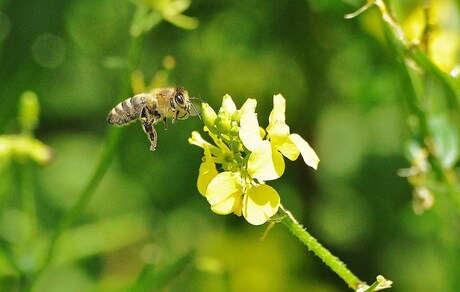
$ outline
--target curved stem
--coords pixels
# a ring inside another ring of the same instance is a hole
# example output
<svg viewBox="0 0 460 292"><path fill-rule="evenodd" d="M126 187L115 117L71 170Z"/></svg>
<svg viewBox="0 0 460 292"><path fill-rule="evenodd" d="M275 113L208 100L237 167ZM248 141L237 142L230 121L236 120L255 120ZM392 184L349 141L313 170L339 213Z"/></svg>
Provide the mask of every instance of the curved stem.
<svg viewBox="0 0 460 292"><path fill-rule="evenodd" d="M343 280L347 283L348 286L354 290L356 290L365 283L362 281L349 270L344 263L323 246L309 233L306 230L293 216L289 211L280 206L279 213L282 217L281 221L291 232L295 236L311 251L317 256L339 276Z"/></svg>

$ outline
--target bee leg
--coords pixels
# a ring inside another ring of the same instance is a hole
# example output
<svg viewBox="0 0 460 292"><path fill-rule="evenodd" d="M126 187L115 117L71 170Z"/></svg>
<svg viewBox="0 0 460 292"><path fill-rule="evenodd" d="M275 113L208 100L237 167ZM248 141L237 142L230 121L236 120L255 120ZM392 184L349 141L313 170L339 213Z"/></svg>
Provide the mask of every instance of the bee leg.
<svg viewBox="0 0 460 292"><path fill-rule="evenodd" d="M174 124L176 122L179 111L175 111L175 113L172 118L172 123Z"/></svg>
<svg viewBox="0 0 460 292"><path fill-rule="evenodd" d="M163 120L164 125L164 129L167 130L167 120L165 116L162 120Z"/></svg>
<svg viewBox="0 0 460 292"><path fill-rule="evenodd" d="M157 143L157 133L152 123L150 123L146 121L147 122L143 122L142 125L144 131L147 135L149 140L151 143L150 149L151 151L155 151Z"/></svg>
<svg viewBox="0 0 460 292"><path fill-rule="evenodd" d="M142 111L141 115L141 119L142 125L144 131L147 135L149 140L151 143L150 149L151 151L155 151L157 143L157 133L154 127L153 123L148 121L148 117L145 107Z"/></svg>

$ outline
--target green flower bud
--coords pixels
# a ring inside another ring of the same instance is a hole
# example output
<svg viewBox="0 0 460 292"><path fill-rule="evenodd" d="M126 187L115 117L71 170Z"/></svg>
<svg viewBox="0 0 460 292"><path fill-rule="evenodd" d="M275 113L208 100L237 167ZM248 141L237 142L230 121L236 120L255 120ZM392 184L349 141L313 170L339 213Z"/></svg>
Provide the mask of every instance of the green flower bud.
<svg viewBox="0 0 460 292"><path fill-rule="evenodd" d="M219 115L218 115L215 123L217 130L221 133L227 133L230 131L231 127L231 119L225 114L221 114L219 111Z"/></svg>
<svg viewBox="0 0 460 292"><path fill-rule="evenodd" d="M217 116L217 115L214 110L210 107L208 103L202 103L202 115L203 121L206 126L211 132L215 133L215 124Z"/></svg>
<svg viewBox="0 0 460 292"><path fill-rule="evenodd" d="M233 125L230 130L230 132L229 132L231 136L233 136L238 137L239 133L239 131L240 127L237 124L233 123Z"/></svg>
<svg viewBox="0 0 460 292"><path fill-rule="evenodd" d="M27 91L22 94L20 98L19 113L19 118L22 129L26 132L30 132L34 130L38 126L39 114L40 109L37 95L31 91Z"/></svg>
<svg viewBox="0 0 460 292"><path fill-rule="evenodd" d="M242 112L241 109L236 110L233 114L231 119L236 122L239 123L241 116Z"/></svg>

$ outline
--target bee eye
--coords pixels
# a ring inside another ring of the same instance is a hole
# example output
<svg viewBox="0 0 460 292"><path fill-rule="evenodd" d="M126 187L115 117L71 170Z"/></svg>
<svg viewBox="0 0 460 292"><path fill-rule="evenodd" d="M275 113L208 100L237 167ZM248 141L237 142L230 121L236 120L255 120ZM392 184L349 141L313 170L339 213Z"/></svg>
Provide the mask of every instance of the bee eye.
<svg viewBox="0 0 460 292"><path fill-rule="evenodd" d="M183 93L177 93L175 97L175 100L177 104L182 104L180 105L184 104L184 98L182 94Z"/></svg>

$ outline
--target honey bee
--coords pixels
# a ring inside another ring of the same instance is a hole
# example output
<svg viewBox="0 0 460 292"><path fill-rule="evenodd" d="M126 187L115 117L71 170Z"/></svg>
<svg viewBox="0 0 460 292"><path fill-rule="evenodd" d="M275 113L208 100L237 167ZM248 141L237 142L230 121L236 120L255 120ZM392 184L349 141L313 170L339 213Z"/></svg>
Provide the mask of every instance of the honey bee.
<svg viewBox="0 0 460 292"><path fill-rule="evenodd" d="M177 120L183 120L194 114L199 115L194 105L190 102L190 98L187 90L183 88L179 87L177 88L159 88L155 89L149 93L144 93L138 94L119 103L110 111L107 118L107 122L112 125L116 125L121 126L132 122L138 119L140 119L144 131L147 135L150 142L150 150L153 151L156 149L157 141L157 133L154 126L162 120L166 130L166 124L167 118L172 118L172 124ZM192 108L194 111L192 114Z"/></svg>

